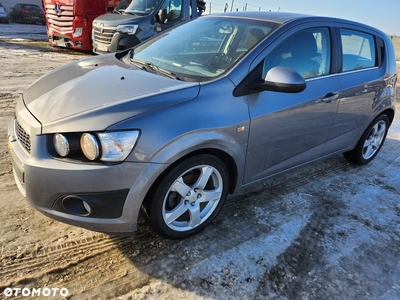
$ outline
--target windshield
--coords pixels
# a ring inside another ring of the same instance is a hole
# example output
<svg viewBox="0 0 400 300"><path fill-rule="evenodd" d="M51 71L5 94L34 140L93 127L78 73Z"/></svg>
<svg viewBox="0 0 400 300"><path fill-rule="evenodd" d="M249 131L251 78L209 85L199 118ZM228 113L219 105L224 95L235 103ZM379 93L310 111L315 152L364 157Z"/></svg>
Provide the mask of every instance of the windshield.
<svg viewBox="0 0 400 300"><path fill-rule="evenodd" d="M161 0L122 0L116 9L118 12L132 14L140 16L144 16L148 15L156 9Z"/></svg>
<svg viewBox="0 0 400 300"><path fill-rule="evenodd" d="M133 49L130 53L130 61L141 61L166 70L174 74L181 79L188 81L204 81L221 75L231 68L251 49L268 35L272 31L279 26L279 24L265 21L236 18L214 17L202 17L178 27L161 35L156 38Z"/></svg>

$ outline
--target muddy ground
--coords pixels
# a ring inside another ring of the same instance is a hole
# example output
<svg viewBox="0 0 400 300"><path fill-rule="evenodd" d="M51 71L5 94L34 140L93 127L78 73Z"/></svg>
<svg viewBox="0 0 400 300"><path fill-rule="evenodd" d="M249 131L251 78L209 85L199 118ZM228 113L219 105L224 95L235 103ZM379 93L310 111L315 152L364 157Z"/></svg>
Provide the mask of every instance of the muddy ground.
<svg viewBox="0 0 400 300"><path fill-rule="evenodd" d="M115 237L70 226L51 220L29 206L19 192L14 182L7 147L7 125L13 115L14 107L19 94L43 74L67 62L91 55L49 47L45 44L11 39L0 35L0 284L0 299L27 299L20 293L15 296L17 289L25 289L25 294L34 289L68 289L68 295L57 295L48 299L269 299L400 299L400 116L396 117L381 152L371 164L361 167L349 164L340 155L250 186L230 197L218 217L204 232L183 241L169 241L156 235L141 220L138 232L130 237ZM400 94L397 105L400 112ZM7 296L11 290L14 296Z"/></svg>

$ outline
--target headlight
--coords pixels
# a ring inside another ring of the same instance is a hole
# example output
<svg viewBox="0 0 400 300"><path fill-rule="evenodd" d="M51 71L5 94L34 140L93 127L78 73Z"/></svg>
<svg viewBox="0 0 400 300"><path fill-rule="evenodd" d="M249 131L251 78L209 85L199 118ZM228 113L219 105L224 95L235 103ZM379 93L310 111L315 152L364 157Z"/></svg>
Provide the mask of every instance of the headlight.
<svg viewBox="0 0 400 300"><path fill-rule="evenodd" d="M116 27L117 32L121 33L125 33L130 35L134 35L136 32L139 26L135 24L136 25L120 25Z"/></svg>
<svg viewBox="0 0 400 300"><path fill-rule="evenodd" d="M72 154L72 155L78 152L79 152L80 147L79 146L79 136L75 134L62 134L58 133L53 136L53 142L54 148L58 155L62 157L66 157Z"/></svg>
<svg viewBox="0 0 400 300"><path fill-rule="evenodd" d="M62 133L64 134L58 133L54 134L52 139L54 151L61 157L82 160L82 153L89 161L121 162L126 159L134 147L139 136L139 130L131 130L129 131L121 131L98 133Z"/></svg>
<svg viewBox="0 0 400 300"><path fill-rule="evenodd" d="M124 131L120 132L113 132L99 133L98 136L100 140L101 144L102 153L100 159L104 161L113 162L123 161L129 155L133 148L136 142L139 135L139 131Z"/></svg>
<svg viewBox="0 0 400 300"><path fill-rule="evenodd" d="M100 155L100 149L99 144L97 138L93 134L85 133L81 135L80 144L83 153L88 159L93 161L94 160L98 159Z"/></svg>
<svg viewBox="0 0 400 300"><path fill-rule="evenodd" d="M78 37L82 35L83 29L82 27L77 27L74 33L73 32L73 37Z"/></svg>
<svg viewBox="0 0 400 300"><path fill-rule="evenodd" d="M61 157L65 157L69 154L70 148L69 142L66 136L58 133L53 136L53 141L54 147L56 151Z"/></svg>
<svg viewBox="0 0 400 300"><path fill-rule="evenodd" d="M83 133L80 140L80 144L82 151L86 158L93 161L99 159L103 161L112 162L116 162L123 161L129 155L133 148L139 135L139 131L123 131L119 132L114 132L98 133L97 135L90 133Z"/></svg>

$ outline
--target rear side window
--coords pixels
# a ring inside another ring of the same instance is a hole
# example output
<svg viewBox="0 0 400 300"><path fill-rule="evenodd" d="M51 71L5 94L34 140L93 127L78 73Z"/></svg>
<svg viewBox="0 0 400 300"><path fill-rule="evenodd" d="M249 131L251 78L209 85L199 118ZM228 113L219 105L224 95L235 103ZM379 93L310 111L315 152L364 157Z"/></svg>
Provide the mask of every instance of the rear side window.
<svg viewBox="0 0 400 300"><path fill-rule="evenodd" d="M363 69L369 68L377 66L375 40L373 35L353 30L345 29L341 29L341 36L342 50L343 60L342 71L344 72Z"/></svg>

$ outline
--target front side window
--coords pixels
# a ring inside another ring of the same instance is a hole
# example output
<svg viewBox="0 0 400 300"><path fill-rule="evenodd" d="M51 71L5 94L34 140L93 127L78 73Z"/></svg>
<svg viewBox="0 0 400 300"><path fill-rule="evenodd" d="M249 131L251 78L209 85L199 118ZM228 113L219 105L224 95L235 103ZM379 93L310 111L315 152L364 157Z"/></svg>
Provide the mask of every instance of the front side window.
<svg viewBox="0 0 400 300"><path fill-rule="evenodd" d="M265 58L264 65L263 78L272 67L281 66L287 67L296 71L306 79L322 76L330 73L331 61L331 43L330 32L328 28L322 27L324 28L312 28L300 31L292 35L280 44Z"/></svg>
<svg viewBox="0 0 400 300"><path fill-rule="evenodd" d="M376 50L374 38L372 35L365 33L347 29L341 29L342 57L342 63L343 61L342 70L343 72L362 69L373 67L377 65L376 58Z"/></svg>
<svg viewBox="0 0 400 300"><path fill-rule="evenodd" d="M157 21L160 23L168 24L167 23L177 19L181 16L182 8L182 0L166 0L159 11L157 17Z"/></svg>

